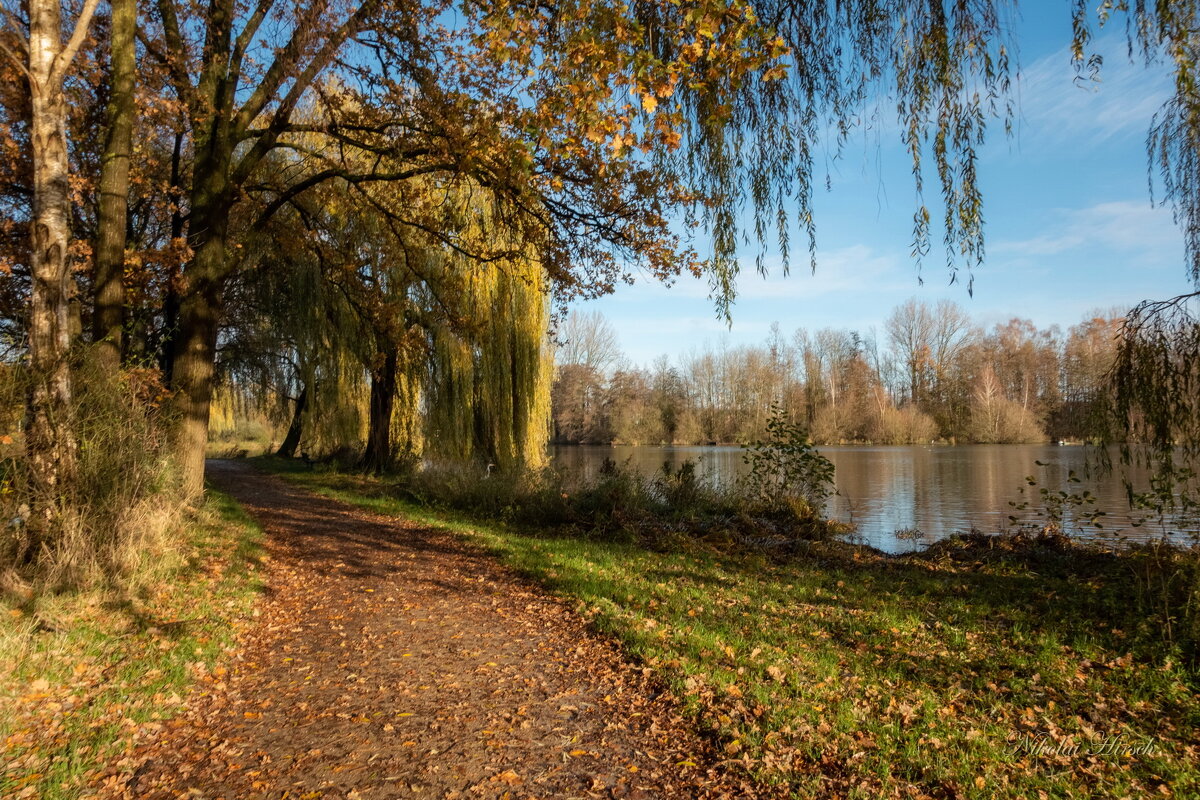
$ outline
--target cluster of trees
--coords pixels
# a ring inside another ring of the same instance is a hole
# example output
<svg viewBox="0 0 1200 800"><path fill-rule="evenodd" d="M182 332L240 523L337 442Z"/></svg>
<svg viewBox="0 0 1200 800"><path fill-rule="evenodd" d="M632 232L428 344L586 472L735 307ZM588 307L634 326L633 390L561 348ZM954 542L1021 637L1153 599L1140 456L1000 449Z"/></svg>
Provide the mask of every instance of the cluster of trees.
<svg viewBox="0 0 1200 800"><path fill-rule="evenodd" d="M396 0L235 1L3 0L0 24L0 260L10 352L28 359L32 383L25 436L31 479L48 498L73 482L79 443L71 415L74 346L90 340L104 365L155 366L169 389L185 495L200 492L210 402L230 341L254 339L231 328L279 309L236 307L258 296L252 285L290 285L301 254L342 275L329 281L359 313L376 344L352 344L365 374L397 393L375 399L386 410L402 395L403 352L440 352L427 310L453 323L474 318L479 304L443 302L448 289L419 273L445 256L457 263L441 272L500 271L529 286L525 264L537 264L540 290L566 295L608 292L630 264L661 278L686 270L710 275L719 307L731 301L743 207L753 207L754 233L765 244L773 224L785 245L790 224L809 225L813 149L824 126L846 132L881 81L892 81L919 175L927 131L938 135L937 161L968 163L1009 78L1004 26L996 3L902 3L885 11L872 0L843 4L758 2L502 3ZM938 168L949 216L946 239L977 255L981 236L974 171ZM292 403L314 408L316 373L294 339L276 338L293 364ZM390 278L369 267L362 239L386 228ZM707 258L681 239L671 219L703 225L711 235Z"/></svg>
<svg viewBox="0 0 1200 800"><path fill-rule="evenodd" d="M947 440L988 443L1030 442L1054 439L1088 439L1104 434L1099 405L1109 394L1108 375L1116 358L1123 320L1120 312L1098 313L1067 330L1038 328L1028 320L1014 319L984 331L956 304L945 300L933 306L912 299L894 309L880 331L797 330L788 338L776 324L764 345L699 350L672 362L664 356L647 368L630 367L622 358L614 329L599 313L573 313L561 328L553 395L554 436L562 443L746 443L763 437L769 409L775 403L808 429L817 443L864 442L899 444Z"/></svg>
<svg viewBox="0 0 1200 800"><path fill-rule="evenodd" d="M22 483L48 536L77 476L82 448L73 404L83 375L136 373L148 414L163 404L185 500L201 493L210 404L222 379L247 400L291 420L285 452L364 441L362 463L377 467L414 448L515 465L539 452L547 427L546 299L601 295L632 272L667 280L685 270L709 277L718 311L727 313L734 294L738 247L750 238L784 256L798 231L813 245L812 189L819 145L839 150L872 101L895 107L920 196L928 172L938 187L951 270L979 263L984 233L974 158L990 120L1011 120L1008 0L857 0L805 3L782 0L681 0L453 3L449 0L205 0L0 0L0 323L8 365L18 365L28 385ZM1195 190L1194 3L1133 7L1129 42L1150 62L1165 54L1178 88L1151 133L1199 278L1200 192ZM948 433L962 424L961 402L947 399L956 377L918 359L905 365L910 382L870 375L868 351L854 339L822 346L830 381L805 381L807 415L862 402L857 387L879 382L900 414L927 413ZM656 380L664 437L736 438L723 379L698 374L695 381ZM1081 2L1073 10L1075 62L1085 69L1094 18ZM918 198L912 239L917 259L930 250L931 213ZM856 412L828 425L840 436L860 437ZM576 426L579 439L598 435L587 399ZM626 371L603 384L631 382L618 396L637 396L638 373ZM995 369L1005 402L1015 402L1012 372ZM639 425L637 412L609 413L621 429Z"/></svg>

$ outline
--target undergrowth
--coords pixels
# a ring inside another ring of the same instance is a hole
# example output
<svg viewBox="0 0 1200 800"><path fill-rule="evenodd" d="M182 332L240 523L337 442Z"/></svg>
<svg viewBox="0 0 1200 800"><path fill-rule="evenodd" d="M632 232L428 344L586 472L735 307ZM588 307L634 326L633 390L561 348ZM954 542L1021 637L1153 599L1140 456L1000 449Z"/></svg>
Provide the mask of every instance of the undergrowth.
<svg viewBox="0 0 1200 800"><path fill-rule="evenodd" d="M0 435L0 577L0 592L59 591L135 581L140 572L151 569L177 545L172 536L179 528L183 505L179 500L179 481L168 452L170 423L165 408L166 393L157 370L126 369L109 374L82 356L77 369L70 423L78 437L78 471L76 481L68 487L37 487L26 469L22 438L17 428L27 377L20 368L9 366L0 371L0 420L9 432ZM53 509L53 521L39 525L35 508Z"/></svg>

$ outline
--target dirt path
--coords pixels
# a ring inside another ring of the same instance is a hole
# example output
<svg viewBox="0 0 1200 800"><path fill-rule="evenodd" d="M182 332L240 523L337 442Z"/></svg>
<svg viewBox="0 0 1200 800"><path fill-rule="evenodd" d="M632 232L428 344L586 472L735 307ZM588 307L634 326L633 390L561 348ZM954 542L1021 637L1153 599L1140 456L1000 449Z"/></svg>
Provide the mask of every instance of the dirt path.
<svg viewBox="0 0 1200 800"><path fill-rule="evenodd" d="M243 503L269 533L269 592L228 673L204 684L189 699L187 711L144 746L119 784L125 797L263 798L692 797L748 797L752 793L718 768L710 747L683 723L671 701L610 642L594 634L570 610L452 535L366 512L299 490L242 463L209 462L211 481Z"/></svg>

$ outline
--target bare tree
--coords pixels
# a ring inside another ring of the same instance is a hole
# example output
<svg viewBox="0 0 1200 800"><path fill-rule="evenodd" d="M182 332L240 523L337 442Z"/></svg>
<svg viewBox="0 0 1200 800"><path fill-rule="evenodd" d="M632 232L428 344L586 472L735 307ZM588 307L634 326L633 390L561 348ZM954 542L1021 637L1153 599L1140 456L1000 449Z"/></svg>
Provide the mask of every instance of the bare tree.
<svg viewBox="0 0 1200 800"><path fill-rule="evenodd" d="M585 366L602 375L620 359L621 353L617 332L601 312L593 310L588 312L572 311L558 331L559 344L556 361L562 365L576 365Z"/></svg>

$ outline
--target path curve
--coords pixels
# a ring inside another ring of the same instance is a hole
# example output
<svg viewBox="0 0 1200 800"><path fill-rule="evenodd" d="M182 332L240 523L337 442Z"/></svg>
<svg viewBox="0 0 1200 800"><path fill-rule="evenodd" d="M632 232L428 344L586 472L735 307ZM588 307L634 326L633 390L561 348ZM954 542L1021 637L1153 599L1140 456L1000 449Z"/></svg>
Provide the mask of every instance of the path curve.
<svg viewBox="0 0 1200 800"><path fill-rule="evenodd" d="M107 783L106 796L243 800L255 798L679 798L755 796L753 790L719 768L713 748L684 722L672 700L611 641L597 635L570 609L452 534L369 513L307 492L236 461L209 461L208 476L216 486L234 496L262 524L268 535L268 592L226 675L200 684L184 712L139 749L120 780Z"/></svg>

